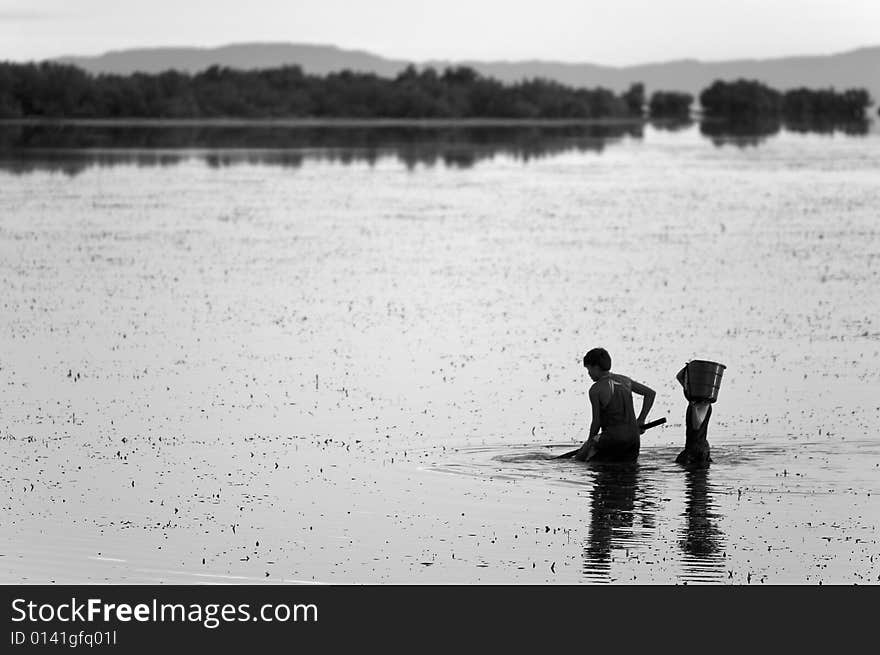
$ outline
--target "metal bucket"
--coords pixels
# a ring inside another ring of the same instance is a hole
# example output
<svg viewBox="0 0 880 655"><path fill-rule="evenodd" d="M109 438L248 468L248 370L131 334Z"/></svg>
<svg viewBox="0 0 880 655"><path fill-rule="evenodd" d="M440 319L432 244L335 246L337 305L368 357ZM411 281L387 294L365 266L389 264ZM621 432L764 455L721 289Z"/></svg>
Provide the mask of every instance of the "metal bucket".
<svg viewBox="0 0 880 655"><path fill-rule="evenodd" d="M723 373L725 366L715 362L703 360L692 360L687 365L685 375L685 387L691 400L699 402L707 402L714 403L717 399Z"/></svg>

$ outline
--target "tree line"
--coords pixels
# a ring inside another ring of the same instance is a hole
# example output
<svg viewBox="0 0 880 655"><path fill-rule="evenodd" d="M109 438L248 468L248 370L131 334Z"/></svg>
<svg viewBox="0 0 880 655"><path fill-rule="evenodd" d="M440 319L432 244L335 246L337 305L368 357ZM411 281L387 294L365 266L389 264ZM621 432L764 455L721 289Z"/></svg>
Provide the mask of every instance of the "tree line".
<svg viewBox="0 0 880 655"><path fill-rule="evenodd" d="M739 79L731 82L717 81L700 93L700 103L706 116L719 118L751 121L760 120L782 120L792 123L807 123L825 120L842 121L864 121L872 100L867 90L861 88L849 89L839 92L832 89L817 89L798 88L781 92L755 80Z"/></svg>
<svg viewBox="0 0 880 655"><path fill-rule="evenodd" d="M686 93L659 91L646 98L643 84L637 83L621 94L602 88L574 88L546 79L534 79L508 84L481 75L469 67L418 70L412 65L393 78L343 71L322 76L306 74L297 66L248 71L215 66L193 75L170 70L159 74L93 75L73 66L47 62L26 64L0 63L0 118L300 118L474 118L551 119L640 118L647 112L650 117L688 119L694 98ZM806 120L821 117L862 119L871 99L863 88L844 91L797 89L783 94L756 81L740 80L733 82L717 81L699 95L706 115L725 117L781 116Z"/></svg>
<svg viewBox="0 0 880 655"><path fill-rule="evenodd" d="M621 118L641 115L645 88L637 84L621 95L604 88L589 89L573 88L548 80L536 79L506 85L466 67L447 68L442 73L430 68L420 71L411 66L392 79L371 74L343 71L322 76L305 74L299 66L249 71L214 66L194 75L173 71L156 74L92 75L76 67L45 62L37 64L0 63L0 117L143 118L205 118L228 117L248 118L311 117L384 118Z"/></svg>

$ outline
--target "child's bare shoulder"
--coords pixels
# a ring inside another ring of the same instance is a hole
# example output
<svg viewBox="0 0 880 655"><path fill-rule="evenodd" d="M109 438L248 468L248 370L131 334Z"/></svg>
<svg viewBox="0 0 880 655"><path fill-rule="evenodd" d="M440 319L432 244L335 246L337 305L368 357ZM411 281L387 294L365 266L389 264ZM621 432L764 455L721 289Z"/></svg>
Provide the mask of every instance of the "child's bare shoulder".
<svg viewBox="0 0 880 655"><path fill-rule="evenodd" d="M610 373L608 376L616 382L628 386L632 386L632 379L627 376L617 373Z"/></svg>
<svg viewBox="0 0 880 655"><path fill-rule="evenodd" d="M607 386L607 384L603 385L601 380L592 383L589 389L588 394L591 400L596 400L600 399L603 395L603 386Z"/></svg>
<svg viewBox="0 0 880 655"><path fill-rule="evenodd" d="M613 382L620 382L617 378L616 374L610 374L593 383L589 390L589 398L597 400L602 404L605 404L612 395Z"/></svg>

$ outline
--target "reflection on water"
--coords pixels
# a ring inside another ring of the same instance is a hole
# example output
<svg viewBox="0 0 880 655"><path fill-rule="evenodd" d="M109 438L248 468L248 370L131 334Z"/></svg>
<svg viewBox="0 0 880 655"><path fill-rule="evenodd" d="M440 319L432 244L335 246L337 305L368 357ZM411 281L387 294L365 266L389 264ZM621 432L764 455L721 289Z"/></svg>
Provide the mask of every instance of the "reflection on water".
<svg viewBox="0 0 880 655"><path fill-rule="evenodd" d="M714 120L705 120L700 123L700 133L711 140L716 147L730 144L742 147L753 147L761 145L769 138L777 135L784 129L792 132L803 133L833 134L838 132L852 136L866 135L871 129L869 120L843 122L824 119L818 120L793 122L772 118L756 118L749 120L736 121Z"/></svg>
<svg viewBox="0 0 880 655"><path fill-rule="evenodd" d="M700 122L700 133L711 140L715 146L730 144L742 147L757 146L765 142L768 138L779 134L782 129L782 123L776 119L755 119L755 120L736 122L708 120Z"/></svg>
<svg viewBox="0 0 880 655"><path fill-rule="evenodd" d="M673 463L675 449L645 449L637 463L580 463L555 459L562 446L555 452L537 452L531 449L513 450L481 447L460 450L453 460L430 466L431 470L460 475L491 478L511 482L531 482L585 489L589 505L580 500L571 514L572 524L584 528L581 554L581 576L595 583L631 581L647 574L648 579L685 582L716 582L728 580L726 536L720 525L725 519L715 496L724 496L724 483L712 482L709 467L685 468ZM726 463L737 463L723 449L718 456Z"/></svg>
<svg viewBox="0 0 880 655"><path fill-rule="evenodd" d="M650 488L639 474L639 464L591 464L595 476L590 494L591 501L590 512L589 539L584 551L584 570L586 577L598 581L610 580L612 553L616 551L626 557L630 556L629 548L636 548L654 527L653 515L656 510L656 503L652 498Z"/></svg>
<svg viewBox="0 0 880 655"><path fill-rule="evenodd" d="M308 161L325 161L344 164L363 163L373 165L385 157L398 160L411 170L419 165L467 168L500 155L526 162L571 152L603 152L605 148L629 138L640 140L645 136L643 123L622 122L597 124L440 126L422 124L362 126L244 125L106 125L58 123L23 124L13 123L0 124L0 169L19 174L40 170L57 171L73 176L91 167L122 164L142 166L170 166L195 156L217 168L243 163L298 168ZM698 132L717 146L730 144L740 147L757 146L786 129L792 132L866 134L871 126L867 121L852 123L817 122L791 124L771 119L744 122L702 121ZM655 131L678 133L696 129L693 120L660 120L647 123Z"/></svg>
<svg viewBox="0 0 880 655"><path fill-rule="evenodd" d="M682 560L686 579L695 580L714 580L724 571L724 535L718 527L719 516L712 495L712 489L709 479L709 467L689 467L685 474L685 510L683 514L683 523L679 531L679 544L683 554Z"/></svg>
<svg viewBox="0 0 880 655"><path fill-rule="evenodd" d="M758 151L713 147L695 127L670 135L645 127L644 144L628 138L603 153L560 157L550 165L482 164L464 174L452 169L409 175L399 166L236 167L208 171L199 163L168 168L119 166L68 179L0 174L0 258L4 311L0 313L1 448L10 495L0 548L0 581L125 580L137 569L313 579L344 582L586 582L585 561L607 562L611 580L668 583L690 578L698 564L727 584L876 582L880 577L876 538L880 508L880 442L876 438L878 352L876 231L877 137L822 138L785 134ZM586 341L607 343L658 385L658 412L679 405L673 365L702 352L744 363L725 385L722 414L711 435L714 462L703 480L673 464L683 435L673 424L646 439L636 471L606 472L573 462L521 457L527 451L565 452L582 429L587 387L574 350ZM77 565L98 553L129 562L109 572ZM61 558L69 534L82 535L81 559ZM158 158L187 151L139 150ZM310 157L315 150L273 150ZM539 449L550 438L569 442ZM815 374L819 361L833 376Z"/></svg>
<svg viewBox="0 0 880 655"><path fill-rule="evenodd" d="M652 119L649 123L652 128L656 130L670 132L680 132L692 128L695 124L693 120L689 119Z"/></svg>
<svg viewBox="0 0 880 655"><path fill-rule="evenodd" d="M88 126L66 124L10 125L0 128L0 167L18 173L40 170L56 170L73 175L92 166L103 166L121 163L149 166L174 164L194 155L202 156L209 165L219 167L240 163L256 163L298 168L308 159L346 164L362 162L372 165L384 157L394 157L409 167L442 165L458 168L467 168L498 155L506 155L525 162L567 152L601 152L607 145L627 137L642 138L643 126L637 123L609 123L592 125L443 127L403 126L350 127L340 126L307 127L267 126Z"/></svg>
<svg viewBox="0 0 880 655"><path fill-rule="evenodd" d="M589 539L584 549L584 575L594 581L612 581L612 563L616 558L635 559L646 556L645 545L655 538L654 532L659 505L655 485L662 480L657 470L647 470L637 464L590 464L594 476L590 497ZM720 517L712 497L708 468L695 468L685 471L684 508L677 530L679 546L681 550L682 581L711 581L719 579L724 573L724 535L717 525Z"/></svg>

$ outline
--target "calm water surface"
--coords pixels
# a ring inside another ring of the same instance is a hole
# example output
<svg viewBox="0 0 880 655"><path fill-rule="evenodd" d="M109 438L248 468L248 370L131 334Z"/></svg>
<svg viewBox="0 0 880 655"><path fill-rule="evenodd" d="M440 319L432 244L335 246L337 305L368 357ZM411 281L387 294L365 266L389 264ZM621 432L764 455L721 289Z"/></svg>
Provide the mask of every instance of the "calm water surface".
<svg viewBox="0 0 880 655"><path fill-rule="evenodd" d="M876 134L726 134L693 125L676 130L637 126L514 130L200 130L0 129L0 522L0 582L564 582L877 583L880 579L880 294L880 136ZM632 467L595 467L550 458L584 439L589 416L582 352L597 344L610 349L616 368L659 391L652 417L668 416L668 424L644 434L640 462ZM684 439L684 404L673 374L690 358L717 359L728 366L709 430L714 462L708 470L686 471L672 462Z"/></svg>

